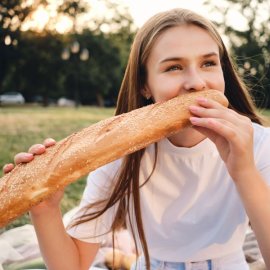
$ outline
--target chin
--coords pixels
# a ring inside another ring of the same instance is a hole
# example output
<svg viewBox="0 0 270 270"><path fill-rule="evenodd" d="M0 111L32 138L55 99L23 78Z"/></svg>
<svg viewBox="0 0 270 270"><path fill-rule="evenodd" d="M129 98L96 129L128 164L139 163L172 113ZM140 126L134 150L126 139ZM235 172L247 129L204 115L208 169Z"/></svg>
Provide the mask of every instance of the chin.
<svg viewBox="0 0 270 270"><path fill-rule="evenodd" d="M191 147L197 144L206 138L206 136L202 134L191 126L192 127L188 127L182 130L177 133L170 136L168 138L174 145L179 146L187 147Z"/></svg>

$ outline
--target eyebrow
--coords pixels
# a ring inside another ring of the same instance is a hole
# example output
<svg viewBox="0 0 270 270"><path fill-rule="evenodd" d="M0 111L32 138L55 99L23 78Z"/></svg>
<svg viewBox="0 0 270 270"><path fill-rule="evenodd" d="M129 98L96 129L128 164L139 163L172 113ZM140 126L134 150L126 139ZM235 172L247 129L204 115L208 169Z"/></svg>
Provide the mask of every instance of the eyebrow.
<svg viewBox="0 0 270 270"><path fill-rule="evenodd" d="M166 62L175 61L180 61L186 59L183 57L170 57L166 58L160 61L159 63L161 64ZM204 59L207 58L214 56L219 56L218 53L214 52L209 52L211 53L208 53L204 55L203 55L200 57Z"/></svg>

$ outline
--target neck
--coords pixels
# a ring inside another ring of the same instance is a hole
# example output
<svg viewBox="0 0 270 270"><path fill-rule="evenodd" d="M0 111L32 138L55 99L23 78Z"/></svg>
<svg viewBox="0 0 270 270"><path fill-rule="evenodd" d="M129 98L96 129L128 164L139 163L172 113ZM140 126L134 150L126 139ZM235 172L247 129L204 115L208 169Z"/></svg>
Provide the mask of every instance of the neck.
<svg viewBox="0 0 270 270"><path fill-rule="evenodd" d="M206 138L205 135L204 135L192 128L187 128L169 137L168 138L170 142L176 146L180 147L184 147L188 148L192 147L196 145Z"/></svg>

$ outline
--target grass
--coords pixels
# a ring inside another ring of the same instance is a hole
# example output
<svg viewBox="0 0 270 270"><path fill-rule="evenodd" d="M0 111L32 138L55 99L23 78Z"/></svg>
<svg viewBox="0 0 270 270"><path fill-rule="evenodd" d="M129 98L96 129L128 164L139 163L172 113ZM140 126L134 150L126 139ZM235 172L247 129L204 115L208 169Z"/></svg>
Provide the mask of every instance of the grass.
<svg viewBox="0 0 270 270"><path fill-rule="evenodd" d="M270 110L263 110L262 112L265 116L269 118L270 116Z"/></svg>
<svg viewBox="0 0 270 270"><path fill-rule="evenodd" d="M57 140L59 140L74 132L101 120L109 117L114 114L114 108L81 107L77 109L71 108L65 108L51 107L47 108L39 107L27 107L0 107L0 147L1 151L0 158L0 167L2 168L4 164L12 162L15 154L23 151L27 151L30 146L36 143L42 143L45 138L51 137ZM85 184L85 177L67 187L61 206L64 214L78 204ZM30 222L27 213L4 228L4 230L23 225ZM1 170L0 178L3 174Z"/></svg>
<svg viewBox="0 0 270 270"><path fill-rule="evenodd" d="M0 158L0 167L2 168L4 164L12 162L14 155L19 152L26 151L33 144L38 143L42 143L45 138L51 137L57 140L59 140L74 132L101 120L109 117L113 115L115 109L91 107L80 107L79 109L69 108L63 108L51 107L47 108L39 107L0 107L0 147L1 151ZM61 206L64 214L78 204L85 184L85 177L77 181L66 188L66 191ZM8 225L4 230L23 225L30 222L27 214L24 215ZM270 111L266 110L262 113L270 119Z"/></svg>

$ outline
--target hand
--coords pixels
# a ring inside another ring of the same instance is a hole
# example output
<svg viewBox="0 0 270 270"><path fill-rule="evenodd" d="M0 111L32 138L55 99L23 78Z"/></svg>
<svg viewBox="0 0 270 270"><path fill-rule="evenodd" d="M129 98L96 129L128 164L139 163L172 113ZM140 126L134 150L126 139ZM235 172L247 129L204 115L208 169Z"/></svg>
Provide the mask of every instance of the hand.
<svg viewBox="0 0 270 270"><path fill-rule="evenodd" d="M221 157L225 163L232 178L236 181L241 176L251 170L255 169L255 165L253 153L253 128L251 120L247 117L243 116L232 110L225 107L214 101L203 98L198 98L198 106L190 106L190 110L193 115L190 120L196 130L197 130L206 136L215 143Z"/></svg>
<svg viewBox="0 0 270 270"><path fill-rule="evenodd" d="M43 142L43 144L37 144L33 145L29 148L28 152L21 152L14 156L14 162L16 165L22 163L27 163L33 160L34 159L34 155L40 155L44 153L48 147L55 145L56 141L50 137ZM8 163L10 164L6 164L3 166L3 170L4 174L11 172L14 168L15 167L13 163Z"/></svg>
<svg viewBox="0 0 270 270"><path fill-rule="evenodd" d="M51 138L47 138L43 143L44 144L37 144L33 145L29 148L28 152L22 152L15 155L14 159L14 163L17 165L21 163L26 163L31 162L34 158L35 155L39 155L43 154L46 150L46 148L53 146L56 142L55 140ZM39 204L38 205L31 208L31 213L35 215L36 214L40 214L43 212L48 210L48 208L53 208L58 207L59 204L63 195L63 191L61 190L57 192L47 200L44 201ZM12 163L11 163L4 165L3 170L5 174L10 172L14 169L15 165Z"/></svg>

